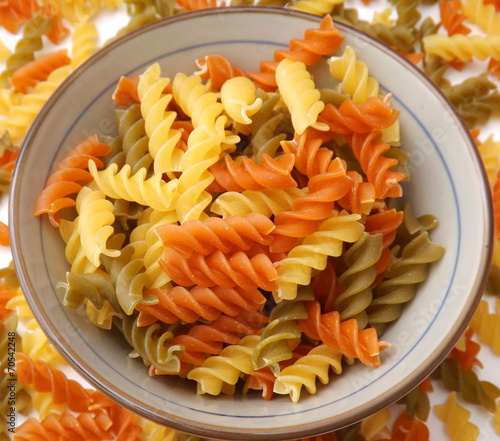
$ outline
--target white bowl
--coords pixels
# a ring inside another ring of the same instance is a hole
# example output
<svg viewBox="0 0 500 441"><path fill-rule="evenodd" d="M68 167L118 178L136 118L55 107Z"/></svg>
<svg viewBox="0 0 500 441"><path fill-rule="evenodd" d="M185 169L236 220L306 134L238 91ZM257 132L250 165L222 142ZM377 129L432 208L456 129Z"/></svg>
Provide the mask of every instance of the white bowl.
<svg viewBox="0 0 500 441"><path fill-rule="evenodd" d="M426 377L448 353L467 325L485 285L491 257L492 213L489 191L480 159L467 129L444 97L422 72L384 45L349 27L337 24L347 44L355 48L358 58L366 63L384 91L393 95L391 104L400 110L402 145L411 155L412 180L404 185L405 196L417 214L434 214L441 224L432 234L432 240L446 248L445 256L434 265L427 280L419 286L417 295L383 337L393 345L381 354L382 366L374 369L357 363L312 395L305 394L296 405L286 396L278 396L267 402L258 394L227 396L196 395L196 386L170 376L151 377L140 361L128 358L130 347L117 332L100 330L89 323L84 313L62 306L62 291L56 288L69 268L59 234L46 219L33 216L35 202L54 166L75 145L91 132L112 135L115 129L110 97L120 76L141 74L152 62L159 62L166 76L178 71L193 72L195 59L210 53L222 54L245 71L259 70L259 60L272 60L274 50L287 47L291 38L302 38L305 30L317 27L321 18L288 10L260 8L228 8L179 15L147 26L110 44L75 72L55 93L34 123L23 147L13 179L10 210L14 259L23 289L41 327L61 353L81 375L122 405L151 420L188 433L222 439L289 439L315 435L354 423L400 398ZM330 81L324 67L314 78L319 82Z"/></svg>

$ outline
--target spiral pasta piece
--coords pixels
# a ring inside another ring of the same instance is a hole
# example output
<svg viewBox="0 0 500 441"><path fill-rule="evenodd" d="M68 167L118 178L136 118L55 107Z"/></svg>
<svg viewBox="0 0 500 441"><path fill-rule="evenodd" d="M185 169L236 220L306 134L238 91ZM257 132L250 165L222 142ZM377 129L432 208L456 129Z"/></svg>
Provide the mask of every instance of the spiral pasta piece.
<svg viewBox="0 0 500 441"><path fill-rule="evenodd" d="M13 298L18 297L18 291L11 289L9 289L4 285L0 283L0 321L8 318L12 314L12 310L7 307L7 303Z"/></svg>
<svg viewBox="0 0 500 441"><path fill-rule="evenodd" d="M9 114L10 108L15 105L19 104L22 94L20 93L11 93L11 91L6 88L0 88L0 115L4 116ZM5 137L8 132L6 129L0 136L1 137ZM10 133L8 136L10 137Z"/></svg>
<svg viewBox="0 0 500 441"><path fill-rule="evenodd" d="M307 314L303 305L302 301L314 299L312 293L304 288L297 296L294 300L285 300L277 304L273 309L269 317L269 322L265 327L260 334L260 341L256 346L252 355L252 361L254 369L258 370L268 366L273 374L273 375L278 376L280 372L280 362L286 361L291 359L293 355L292 351L300 342L302 332L296 320L307 318Z"/></svg>
<svg viewBox="0 0 500 441"><path fill-rule="evenodd" d="M278 289L272 294L278 299L286 299L291 300L295 298L297 294L298 285L307 286L311 281L312 270L324 270L329 256L339 256L342 252L344 242L354 242L359 239L364 229L363 225L359 223L360 215L342 213L332 216L323 221L316 232L306 237L301 244L292 248L285 258L276 263Z"/></svg>
<svg viewBox="0 0 500 441"><path fill-rule="evenodd" d="M359 14L357 8L339 8L333 15L333 18L342 22L352 25L371 36L400 51L408 53L414 51L414 46L417 40L414 29L410 29L406 26L396 24L390 27L384 24L375 23L373 24L365 20L359 18Z"/></svg>
<svg viewBox="0 0 500 441"><path fill-rule="evenodd" d="M205 85L201 83L201 78L195 75L188 77L182 74L177 74L173 84L173 92L175 97L178 92L183 99L177 101L186 113L191 117L194 129L188 136L187 149L182 158L178 189L179 193L179 202L177 206L177 212L181 222L192 219L199 219L205 209L213 200L207 189L214 179L210 169L218 160L223 149L222 143L231 144L237 141L236 137L227 136L225 130L226 116L221 115L223 109L222 104L218 102L216 94L207 90Z"/></svg>
<svg viewBox="0 0 500 441"><path fill-rule="evenodd" d="M496 302L497 307L497 311L493 312L489 312L489 305L487 301L483 299L480 302L471 322L471 328L475 331L481 342L488 345L496 354L500 354L500 315L499 311L500 305L499 301Z"/></svg>
<svg viewBox="0 0 500 441"><path fill-rule="evenodd" d="M20 283L18 279L16 270L12 261L10 264L0 269L0 278L2 285L9 290L15 291L17 295L11 300L24 296L20 288ZM20 314L21 311L17 311L17 315L20 317L24 314ZM28 315L31 317L33 315Z"/></svg>
<svg viewBox="0 0 500 441"><path fill-rule="evenodd" d="M104 267L110 276L116 291L116 298L121 308L116 311L123 311L126 315L131 315L138 304L143 304L150 305L157 302L156 298L147 295L144 291L149 282L149 278L147 273L144 269L144 258L134 258L134 253L133 246L129 244L121 249L120 256L113 258L108 256L102 257Z"/></svg>
<svg viewBox="0 0 500 441"><path fill-rule="evenodd" d="M376 201L375 189L372 183L364 181L362 175L358 172L354 170L347 170L346 174L351 180L352 184L350 189L343 197L338 200L338 205L342 208L353 213L367 215L372 211Z"/></svg>
<svg viewBox="0 0 500 441"><path fill-rule="evenodd" d="M287 7L293 10L295 10L315 14L320 16L324 16L331 13L336 6L342 4L344 0L297 0L292 3L290 3Z"/></svg>
<svg viewBox="0 0 500 441"><path fill-rule="evenodd" d="M477 25L481 29L491 35L500 35L500 18L494 5L490 4L486 4L481 1L475 0L463 0L463 12L468 20Z"/></svg>
<svg viewBox="0 0 500 441"><path fill-rule="evenodd" d="M189 11L194 11L206 9L211 8L220 7L220 6L216 0L179 0L178 3L179 5Z"/></svg>
<svg viewBox="0 0 500 441"><path fill-rule="evenodd" d="M221 98L221 102L225 112L235 121L242 124L250 124L252 121L251 117L259 110L262 104L262 99L256 97L256 88L253 82L248 78L241 76L230 78L224 82L220 90Z"/></svg>
<svg viewBox="0 0 500 441"><path fill-rule="evenodd" d="M268 366L263 368L259 369L252 372L246 377L243 386L243 394L247 394L249 390L261 390L263 398L270 399L273 397L273 390L276 377ZM312 349L313 345L303 344L299 344L292 352L292 356L290 359L282 361L279 365L280 369L284 368L291 365L300 358L307 354Z"/></svg>
<svg viewBox="0 0 500 441"><path fill-rule="evenodd" d="M76 206L79 217L78 230L81 246L86 256L92 264L97 268L100 264L100 258L101 254L113 257L120 256L120 251L107 248L107 241L114 232L113 224L115 220L113 209L113 204L105 198L105 194L100 191L93 191L88 187L84 187L79 192L76 201Z"/></svg>
<svg viewBox="0 0 500 441"><path fill-rule="evenodd" d="M410 419L418 419L425 422L428 419L431 407L428 392L433 391L432 384L430 390L426 390L425 383L430 383L430 377L426 377L428 378L422 383L404 396L404 397L397 402L406 406L405 411L406 416Z"/></svg>
<svg viewBox="0 0 500 441"><path fill-rule="evenodd" d="M251 390L255 390L262 391L262 397L269 401L273 396L273 390L276 377L274 375L269 368L264 368L259 370L255 370L248 375L245 381L243 388L243 394L247 394Z"/></svg>
<svg viewBox="0 0 500 441"><path fill-rule="evenodd" d="M34 210L34 215L37 216L47 213L51 224L55 226L59 226L60 219L58 213L63 208L73 207L76 203L74 198L69 198L66 196L79 192L83 186L90 182L92 177L87 170L88 161L93 160L97 167L102 167L104 163L98 158L108 155L111 149L108 145L100 142L96 135L91 135L72 149L57 165L55 170L46 182L45 187L37 198Z"/></svg>
<svg viewBox="0 0 500 441"><path fill-rule="evenodd" d="M61 440L84 441L91 439L111 439L112 434L108 431L112 423L109 417L105 411L101 411L96 414L89 412L84 412L75 416L69 413L66 413L60 416L49 415L40 421L32 417L23 422L16 430L16 439L23 440L31 440L36 438L37 440L48 441L55 439Z"/></svg>
<svg viewBox="0 0 500 441"><path fill-rule="evenodd" d="M274 392L280 394L289 394L292 402L297 403L299 400L302 388L305 387L308 392L312 394L316 393L318 379L323 384L327 384L330 379L330 368L338 376L342 371L342 362L343 354L339 351L331 348L325 345L320 344L309 351L309 353L299 359L292 365L284 368L277 377L274 386Z"/></svg>
<svg viewBox="0 0 500 441"><path fill-rule="evenodd" d="M131 232L130 241L135 251L133 258L142 258L147 278L146 284L148 288L164 288L170 281L170 279L163 270L159 264L159 260L163 252L164 247L160 239L155 232L156 228L162 225L167 225L175 223L178 221L175 211L164 212L148 209L146 209L143 215L140 219L140 224Z"/></svg>
<svg viewBox="0 0 500 441"><path fill-rule="evenodd" d="M125 338L133 349L129 356L133 358L140 357L146 366L151 366L164 372L177 373L180 371L180 362L178 356L183 353L185 348L180 345L167 345L174 337L173 333L169 330L163 330L159 323L144 327L137 326L137 316L124 316L122 323L122 331Z"/></svg>
<svg viewBox="0 0 500 441"><path fill-rule="evenodd" d="M462 336L448 356L458 361L460 365L463 369L471 369L475 366L482 368L483 364L478 360L477 356L482 346L471 338L474 336L474 331L470 326L463 334Z"/></svg>
<svg viewBox="0 0 500 441"><path fill-rule="evenodd" d="M34 411L37 413L39 419L43 419L49 415L61 415L66 411L66 406L62 404L55 404L52 399L52 396L50 392L40 393L42 392L34 392L32 396L32 402Z"/></svg>
<svg viewBox="0 0 500 441"><path fill-rule="evenodd" d="M191 118L194 128L206 125L209 130L213 130L219 127L223 120L225 124L226 117L219 118L222 114L223 108L223 104L218 101L218 94L212 91L202 82L202 78L198 75L188 75L181 73L177 73L174 78L172 85L172 93L176 102L187 116ZM220 122L216 123L217 119Z"/></svg>
<svg viewBox="0 0 500 441"><path fill-rule="evenodd" d="M212 287L217 285L228 288L232 288L236 286L249 290L260 288L269 291L276 289L276 280L278 276L276 269L268 256L261 253L251 257L240 251L228 256L218 250L206 256L196 253L185 259L180 253L172 249L166 248L161 259L160 264L164 270L175 283L184 286L198 285Z"/></svg>
<svg viewBox="0 0 500 441"><path fill-rule="evenodd" d="M439 419L445 423L446 430L452 441L458 441L463 439L472 440L476 440L479 435L479 428L474 424L469 421L471 414L471 412L458 404L456 392L451 392L448 396L446 403L444 404L434 406L434 411Z"/></svg>
<svg viewBox="0 0 500 441"><path fill-rule="evenodd" d="M385 408L368 417L361 421L360 428L359 432L363 439L367 441L373 441L377 439L381 439L380 436L386 437L390 436L391 432L388 426L392 417L390 409Z"/></svg>
<svg viewBox="0 0 500 441"><path fill-rule="evenodd" d="M214 321L222 314L233 316L240 314L242 310L251 311L259 311L266 300L259 290L246 290L239 288L227 288L216 286L211 288L199 286L188 289L181 286L175 286L168 290L162 289L150 289L145 291L144 295L157 297L158 301L154 306L140 304L135 307L140 312L138 320L139 326L149 325L157 320L170 324L174 323L180 320L185 323L193 323L201 318L208 321Z"/></svg>
<svg viewBox="0 0 500 441"><path fill-rule="evenodd" d="M121 76L118 81L112 95L112 101L119 105L126 107L131 106L136 103L140 104L140 100L138 92L138 84L140 80L140 76L135 76L129 77L125 76Z"/></svg>
<svg viewBox="0 0 500 441"><path fill-rule="evenodd" d="M421 4L420 0L396 0L392 2L395 4L398 16L396 22L397 25L405 26L411 29L413 29L418 22L420 21L421 15L419 8L420 4Z"/></svg>
<svg viewBox="0 0 500 441"><path fill-rule="evenodd" d="M11 107L6 118L0 120L0 131L8 130L11 136L13 141L23 141L27 131L42 108L53 93L67 77L71 72L71 68L68 64L58 68L51 72L45 81L38 82L31 92L23 95L20 100L20 103Z"/></svg>
<svg viewBox="0 0 500 441"><path fill-rule="evenodd" d="M275 227L272 221L265 216L257 213L252 213L244 216L231 216L224 219L216 218L208 218L203 221L195 220L187 221L180 225L173 224L160 226L155 229L156 233L160 238L165 246L173 248L182 254L184 258L188 258L193 252L199 253L206 256L217 249L226 254L236 249L247 251L256 243L263 245L269 245L272 240L270 233Z"/></svg>
<svg viewBox="0 0 500 441"><path fill-rule="evenodd" d="M323 220L331 216L335 208L335 202L344 196L352 187L353 183L350 177L346 173L346 169L340 158L335 158L324 173L317 174L309 179L308 184L308 193L295 199L292 203L291 210L278 213L275 217L274 222L276 226L273 232L274 237L282 235L289 237L305 237L312 234L316 231ZM272 250L278 252L286 252L290 249L283 249L273 244Z"/></svg>
<svg viewBox="0 0 500 441"><path fill-rule="evenodd" d="M13 52L7 59L5 63L6 67L4 71L0 73L0 84L8 85L8 80L15 71L29 62L35 59L34 53L43 48L43 42L42 37L46 35L52 30L53 24L53 18L45 15L40 11L31 17L24 27L22 38L17 42Z"/></svg>
<svg viewBox="0 0 500 441"><path fill-rule="evenodd" d="M161 77L161 68L158 63L154 63L146 69L144 73L140 76L138 87L138 94L141 104L141 112L145 121L145 129L146 133L149 137L149 151L154 159L154 169L156 174L168 173L181 170L180 163L183 151L176 147L182 135L178 130L171 128L177 116L176 112L166 109L173 97L172 94L164 93L165 88L169 85L170 79L165 77Z"/></svg>
<svg viewBox="0 0 500 441"><path fill-rule="evenodd" d="M408 203L406 203L403 208L403 222L401 223L401 227L398 231L399 235L407 239L411 239L420 233L425 231L429 232L433 229L438 226L438 221L435 216L427 214L422 215L417 217L413 211L411 205ZM401 215L401 212L397 213Z"/></svg>
<svg viewBox="0 0 500 441"><path fill-rule="evenodd" d="M205 394L218 395L222 393L232 394L234 390L234 386L242 374L249 374L253 371L252 360L253 349L260 339L257 335L250 335L242 338L238 343L227 347L217 356L210 357L200 366L193 369L188 373L187 378L197 382L199 394Z"/></svg>
<svg viewBox="0 0 500 441"><path fill-rule="evenodd" d="M297 134L301 135L309 126L319 130L327 130L326 126L318 122L318 115L324 110L324 103L320 100L321 96L319 90L315 88L315 85L311 75L307 70L306 65L299 61L294 61L287 58L280 61L276 69L276 80L279 91L285 103L290 110L293 126Z"/></svg>
<svg viewBox="0 0 500 441"><path fill-rule="evenodd" d="M372 234L382 234L383 238L383 247L386 248L393 244L397 234L397 229L412 216L409 211L410 210L409 206L406 206L404 211L398 211L395 209L383 209L377 212L375 212L367 216L365 222L365 227L368 232ZM410 234L413 236L422 231L420 223L416 228L412 230Z"/></svg>
<svg viewBox="0 0 500 441"><path fill-rule="evenodd" d="M233 216L243 216L252 213L259 213L270 218L272 216L284 211L290 210L293 202L296 198L304 195L306 191L296 188L283 190L273 189L264 189L259 191L247 190L242 192L230 191L220 194L214 201L211 207L211 211L216 214L226 217Z"/></svg>
<svg viewBox="0 0 500 441"><path fill-rule="evenodd" d="M243 310L238 316L231 317L224 315L219 316L215 321L205 324L198 324L189 329L186 333L177 335L171 342L172 345L180 345L186 348L184 353L180 355L181 367L181 372L184 372L189 367L202 365L209 356L220 354L226 346L237 344L242 337L246 335L253 335L257 333L261 327L263 322L267 322L267 317L258 312L254 313L247 313Z"/></svg>
<svg viewBox="0 0 500 441"><path fill-rule="evenodd" d="M391 250L391 246L396 238L397 230L403 222L404 216L404 212L393 209L386 209L368 215L365 220L365 227L366 231L373 235L382 234L382 248L379 259L375 264L375 268L377 276L371 288L376 288L384 277L385 271L389 268L393 261L393 254ZM419 226L412 234L413 235L420 231ZM406 216L407 220L410 216Z"/></svg>
<svg viewBox="0 0 500 441"><path fill-rule="evenodd" d="M115 405L109 406L108 414L112 422L110 429L111 433L114 435L117 441L125 440L138 441L142 439L142 429L140 425L140 419L138 420L135 414L121 406Z"/></svg>
<svg viewBox="0 0 500 441"><path fill-rule="evenodd" d="M394 26L395 22L394 18L392 18L393 13L393 9L392 7L388 7L384 9L379 11L374 11L373 14L372 24L381 24L389 27Z"/></svg>
<svg viewBox="0 0 500 441"><path fill-rule="evenodd" d="M75 25L72 35L71 64L73 68L77 67L89 58L98 48L98 38L97 29L95 23L91 22L85 18Z"/></svg>
<svg viewBox="0 0 500 441"><path fill-rule="evenodd" d="M423 421L408 418L405 412L402 412L399 416L394 422L392 429L391 439L395 441L402 441L412 439L424 441L430 441L430 433L429 429Z"/></svg>
<svg viewBox="0 0 500 441"><path fill-rule="evenodd" d="M359 104L364 102L369 98L373 96L377 96L379 92L379 84L377 80L370 76L368 66L362 61L358 60L354 49L350 46L346 46L342 55L329 58L329 69L332 76L341 82L339 85L339 89L351 97L354 103Z"/></svg>
<svg viewBox="0 0 500 441"><path fill-rule="evenodd" d="M122 312L118 312L113 308L109 302L104 301L103 305L100 309L96 308L94 304L89 301L85 301L85 310L87 317L91 323L100 328L106 330L110 330L112 327L115 319L121 320L123 316Z"/></svg>
<svg viewBox="0 0 500 441"><path fill-rule="evenodd" d="M317 340L351 358L358 358L364 365L376 367L381 365L379 353L391 346L388 342L380 341L374 328L367 328L359 330L357 320L351 319L341 321L338 311L333 311L321 314L321 307L318 300L303 302L309 318L297 321L305 334L311 338Z"/></svg>
<svg viewBox="0 0 500 441"><path fill-rule="evenodd" d="M208 190L216 192L226 190L240 192L246 190L251 190L258 191L266 188L275 189L287 189L294 188L298 185L291 175L295 162L294 154L285 154L276 159L268 155L264 154L259 165L247 157L243 156L239 157L235 160L229 155L225 155L223 165L216 163L210 167L210 172L214 175L215 181L213 185Z"/></svg>
<svg viewBox="0 0 500 441"><path fill-rule="evenodd" d="M143 432L145 441L189 441L188 439L184 440L179 439L177 431L173 429L160 425L142 418L141 425Z"/></svg>
<svg viewBox="0 0 500 441"><path fill-rule="evenodd" d="M500 167L500 141L494 139L494 135L489 135L483 142L479 143L478 147L483 163L484 163L490 184L494 184L497 179L497 174Z"/></svg>
<svg viewBox="0 0 500 441"><path fill-rule="evenodd" d="M265 61L260 63L260 72L248 72L245 74L255 82L256 86L266 91L272 91L276 89L277 85L275 74L279 62L285 58L295 61L299 61L308 66L318 63L322 56L332 54L340 45L343 41L343 37L339 33L330 15L325 15L320 24L319 28L306 30L303 39L291 39L288 50L276 50L274 54L274 61Z"/></svg>
<svg viewBox="0 0 500 441"><path fill-rule="evenodd" d="M168 224L177 222L177 218L174 212L159 212L149 207L143 210L137 219L136 225L132 229L130 232L129 242L134 250L133 258L143 258L148 249L148 245L146 239L152 232L156 238L159 239L154 231L154 228L164 223L164 222ZM155 240L154 242L160 242L159 240ZM156 225L159 218L160 222Z"/></svg>
<svg viewBox="0 0 500 441"><path fill-rule="evenodd" d="M496 401L500 394L500 389L491 382L480 380L474 370L470 369L463 369L458 360L451 358L446 358L431 376L440 379L447 390L457 392L463 400L469 403L479 405L493 414L496 409Z"/></svg>
<svg viewBox="0 0 500 441"><path fill-rule="evenodd" d="M16 319L18 319L23 322L28 322L34 319L33 314L21 289L16 289L15 293L16 295L10 298L6 303L5 308L10 311L15 311L12 315ZM10 314L7 318L10 319Z"/></svg>
<svg viewBox="0 0 500 441"><path fill-rule="evenodd" d="M466 22L468 18L463 9L462 1L458 0L446 0L448 1L441 0L439 3L439 8L441 21L444 27L447 31L449 35L460 33L466 35L472 30L463 22Z"/></svg>
<svg viewBox="0 0 500 441"><path fill-rule="evenodd" d="M363 170L367 176L368 181L374 185L377 198L394 197L400 197L403 193L399 182L406 178L403 173L390 169L397 164L397 160L382 156L391 148L387 143L380 142L381 132L374 131L367 134L360 134L354 133L350 138L349 142L354 154L360 163Z"/></svg>
<svg viewBox="0 0 500 441"><path fill-rule="evenodd" d="M246 151L254 153L252 157L256 163L260 163L264 154L275 157L280 148L281 144L287 137L287 128L284 124L288 124L288 111L284 106L269 114L267 112L258 112L254 115L252 123L248 126L251 136L251 142ZM265 103L272 100L269 98ZM264 116L268 114L268 117Z"/></svg>
<svg viewBox="0 0 500 441"><path fill-rule="evenodd" d="M16 375L21 385L28 385L32 384L35 390L41 392L51 392L53 396L53 401L57 404L66 403L69 409L76 412L83 412L87 411L92 401L92 396L77 381L69 379L66 376L61 370L51 367L48 363L37 360L32 360L29 356L19 351L16 355Z"/></svg>
<svg viewBox="0 0 500 441"><path fill-rule="evenodd" d="M15 2L11 1L7 1L1 5L0 23L9 33L16 34L21 26L27 22L39 9L39 5L32 0L22 0Z"/></svg>
<svg viewBox="0 0 500 441"><path fill-rule="evenodd" d="M235 66L226 58L220 55L207 55L194 61L199 70L195 73L202 78L208 80L207 83L212 90L220 91L223 84L229 79L244 75L244 72Z"/></svg>
<svg viewBox="0 0 500 441"><path fill-rule="evenodd" d="M404 248L401 257L393 263L385 275L385 280L381 282L375 291L373 300L367 310L369 323L381 333L387 324L397 319L401 314L403 306L414 297L417 284L426 279L428 274L429 264L440 259L444 253L444 248L430 241L427 231L416 235Z"/></svg>
<svg viewBox="0 0 500 441"><path fill-rule="evenodd" d="M66 259L71 265L70 271L75 274L86 273L94 273L98 268L90 262L81 245L79 230L79 219L78 217L73 221L68 221L64 219L61 219L59 225L59 231L63 240L66 244L65 249L65 255Z"/></svg>
<svg viewBox="0 0 500 441"><path fill-rule="evenodd" d="M119 170L117 164L111 164L105 169L98 171L94 161L89 161L89 171L96 183L99 189L105 193L108 197L116 199L124 199L128 201L135 202L145 206L149 206L156 210L165 212L173 210L178 199L177 187L179 183L175 180L165 182L160 174L155 174L149 178L145 178L147 173L146 169L141 168L133 175L131 175L131 167L127 164Z"/></svg>
<svg viewBox="0 0 500 441"><path fill-rule="evenodd" d="M341 290L339 295L335 301L335 308L339 311L341 320L345 320L351 318L355 318L358 322L359 328L362 329L366 326L368 319L366 313L366 308L370 305L373 295L371 286L377 275L375 265L381 256L382 248L382 234L372 235L365 231L362 236L342 255L347 268L340 276L338 280Z"/></svg>
<svg viewBox="0 0 500 441"><path fill-rule="evenodd" d="M150 3L143 6L140 11L136 9L133 14L129 14L129 18L128 22L119 29L111 40L118 38L127 34L134 30L158 20L161 16L156 7L157 4L160 8L164 5L165 9L170 9L168 3L162 3L156 2L156 4L152 4L152 2L148 2ZM130 4L130 1L126 2Z"/></svg>
<svg viewBox="0 0 500 441"><path fill-rule="evenodd" d="M65 364L65 361L55 348L49 341L39 326L35 319L31 319L26 325L23 334L21 349L23 353L27 355L31 359L48 363L58 363Z"/></svg>
<svg viewBox="0 0 500 441"><path fill-rule="evenodd" d="M323 142L321 138L310 136L306 131L306 134L300 135L295 134L293 140L287 141L283 141L281 144L283 149L287 154L291 154L295 156L295 167L301 174L310 178L318 174L325 173L330 165L333 154L332 150L325 148L321 148Z"/></svg>
<svg viewBox="0 0 500 441"><path fill-rule="evenodd" d="M120 309L120 305L116 298L116 291L112 279L108 274L92 273L84 273L66 272L66 282L61 282L56 286L65 290L63 302L64 306L71 308L78 308L84 304L86 300L92 303L96 308L101 309L106 301L118 312Z"/></svg>
<svg viewBox="0 0 500 441"><path fill-rule="evenodd" d="M118 121L118 132L122 142L121 151L124 157L124 163L130 165L132 174L135 174L141 167L149 171L154 158L150 154L148 145L149 139L145 130L145 122L140 110L140 105L135 103L122 110L117 110L116 114Z"/></svg>
<svg viewBox="0 0 500 441"><path fill-rule="evenodd" d="M14 89L22 93L28 93L30 89L34 87L38 82L47 80L50 73L60 67L70 64L71 60L67 54L67 50L63 49L49 52L40 56L32 61L17 69L10 77L10 82Z"/></svg>
<svg viewBox="0 0 500 441"><path fill-rule="evenodd" d="M370 96L367 100L357 105L352 99L347 99L338 107L330 103L326 105L324 110L321 112L319 120L329 126L330 131L339 134L347 135L353 132L362 133L369 132L374 129L379 130L386 129L395 123L399 117L400 111L389 106L385 97L383 100L376 96Z"/></svg>
<svg viewBox="0 0 500 441"><path fill-rule="evenodd" d="M0 41L0 61L5 61L5 60L11 53L10 49L7 47L3 41Z"/></svg>
<svg viewBox="0 0 500 441"><path fill-rule="evenodd" d="M497 60L500 59L500 35L490 34L485 36L476 34L472 35L455 34L451 36L436 34L424 36L422 41L427 55L436 55L448 61L456 59L463 62L469 62L474 57L480 60L484 60L490 57Z"/></svg>

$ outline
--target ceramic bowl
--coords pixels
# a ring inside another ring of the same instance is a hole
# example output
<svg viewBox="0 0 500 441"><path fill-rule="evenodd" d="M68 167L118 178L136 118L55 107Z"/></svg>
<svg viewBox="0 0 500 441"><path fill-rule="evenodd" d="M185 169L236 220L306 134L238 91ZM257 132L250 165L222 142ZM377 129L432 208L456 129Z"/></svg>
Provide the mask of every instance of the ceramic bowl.
<svg viewBox="0 0 500 441"><path fill-rule="evenodd" d="M405 198L410 200L416 215L431 213L439 219L440 225L432 234L432 240L446 248L445 256L433 266L427 280L419 286L417 295L382 338L393 345L382 353L382 366L374 369L357 363L312 395L304 394L296 405L285 395L266 401L258 394L214 397L196 394L196 387L169 376L151 377L140 361L128 357L130 348L118 332L100 330L89 323L84 312L63 307L61 290L57 288L69 267L64 255L64 243L46 219L33 216L35 202L55 164L87 134L114 135L115 128L110 97L120 76L138 75L154 62L159 62L166 76L178 71L193 72L195 59L211 53L223 55L245 71L259 70L259 61L272 59L274 50L287 47L290 39L303 37L305 30L318 27L319 17L286 10L261 8L228 8L179 15L147 26L110 44L82 66L58 89L37 118L24 144L13 180L10 210L14 259L23 289L41 327L69 363L87 380L122 405L147 418L187 433L222 439L293 439L314 435L349 425L394 402L422 381L448 353L464 330L476 306L485 284L491 258L492 214L489 189L480 159L467 129L444 97L422 72L386 46L351 28L337 24L347 43L355 49L358 59L364 61L384 92L393 94L392 105L400 110L402 145L410 153L411 181L404 184ZM319 83L327 78L326 68L314 74Z"/></svg>

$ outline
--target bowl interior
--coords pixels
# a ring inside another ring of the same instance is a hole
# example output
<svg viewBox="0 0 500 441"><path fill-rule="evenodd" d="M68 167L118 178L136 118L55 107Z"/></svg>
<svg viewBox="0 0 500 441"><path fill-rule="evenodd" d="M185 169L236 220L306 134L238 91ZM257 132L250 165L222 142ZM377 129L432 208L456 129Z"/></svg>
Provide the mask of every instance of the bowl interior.
<svg viewBox="0 0 500 441"><path fill-rule="evenodd" d="M410 152L411 181L405 185L405 194L417 215L429 213L437 216L441 225L432 233L432 240L446 247L446 255L433 266L428 279L419 287L416 297L383 337L393 345L382 354L382 367L375 369L356 364L320 388L315 395L302 394L300 402L294 405L286 396L266 401L258 394L214 397L196 394L196 386L174 377L150 377L141 362L128 358L130 348L116 332L102 331L89 323L84 312L62 307L62 290L56 289L69 267L64 256L64 245L57 232L46 219L33 217L34 204L54 166L75 145L90 134L115 135L116 131L111 95L120 76L139 75L153 62L159 62L164 75L173 76L178 70L190 74L195 71L194 59L209 54L222 54L245 71L259 70L259 61L272 59L274 50L287 47L290 39L303 37L304 31L318 26L320 18L291 11L260 8L228 8L180 15L145 27L108 46L75 72L54 95L33 125L21 154L14 176L10 210L14 259L24 291L41 326L56 346L82 375L123 405L148 418L186 432L228 439L284 439L315 434L350 424L401 397L426 376L448 352L463 330L475 307L484 285L491 254L491 207L483 170L467 130L439 92L419 71L381 44L346 26L338 24L346 43L354 48L359 59L368 64L371 75L378 80L383 91L393 93L392 105L401 110L402 148ZM336 84L328 75L326 61L314 72L318 86Z"/></svg>

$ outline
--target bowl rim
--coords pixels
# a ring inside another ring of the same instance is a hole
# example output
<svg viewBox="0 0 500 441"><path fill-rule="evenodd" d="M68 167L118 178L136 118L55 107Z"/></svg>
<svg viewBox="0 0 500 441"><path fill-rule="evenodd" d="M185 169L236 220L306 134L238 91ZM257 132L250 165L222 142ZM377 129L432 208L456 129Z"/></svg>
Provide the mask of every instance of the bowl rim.
<svg viewBox="0 0 500 441"><path fill-rule="evenodd" d="M119 404L148 419L181 431L196 435L224 439L233 439L235 434L215 425L210 427L198 425L188 421L182 422L182 415L178 420L172 421L160 417L155 411L153 407L143 403L138 408L125 390L117 390L104 378L94 371L92 373L84 368L89 365L71 348L60 339L58 331L51 323L48 316L40 307L39 301L24 277L25 266L18 250L20 231L15 227L18 222L16 209L18 185L23 167L23 158L30 152L27 147L53 105L69 86L78 80L79 76L111 51L142 34L177 21L188 20L193 16L200 16L238 13L245 12L299 16L319 25L322 17L317 15L285 8L266 6L236 6L224 8L212 8L199 11L188 11L147 24L111 41L76 68L62 83L48 100L30 127L21 149L13 174L9 200L9 224L11 228L11 243L14 265L19 274L19 282L28 303L35 317L51 342L71 366L89 383L109 396ZM470 150L481 172L485 198L486 222L484 226L488 243L483 244L485 249L480 262L481 276L476 278L473 290L475 294L470 296L468 308L462 312L460 324L456 322L450 339L438 346L434 352L436 356L423 362L415 373L414 377L401 388L391 388L384 393L377 405L377 409L373 409L373 402L368 405L360 405L361 411L350 415L341 422L332 423L332 417L294 429L294 431L265 429L261 430L257 428L236 434L240 440L275 440L314 436L327 431L336 430L350 425L393 403L405 395L424 380L442 361L452 349L467 327L487 285L490 266L493 256L493 206L491 192L484 165L478 150L474 148L474 140L465 123L454 106L430 77L404 57L382 41L350 25L334 20L335 24L340 30L347 29L352 33L361 35L387 54L410 69L425 82L447 103L469 142Z"/></svg>

